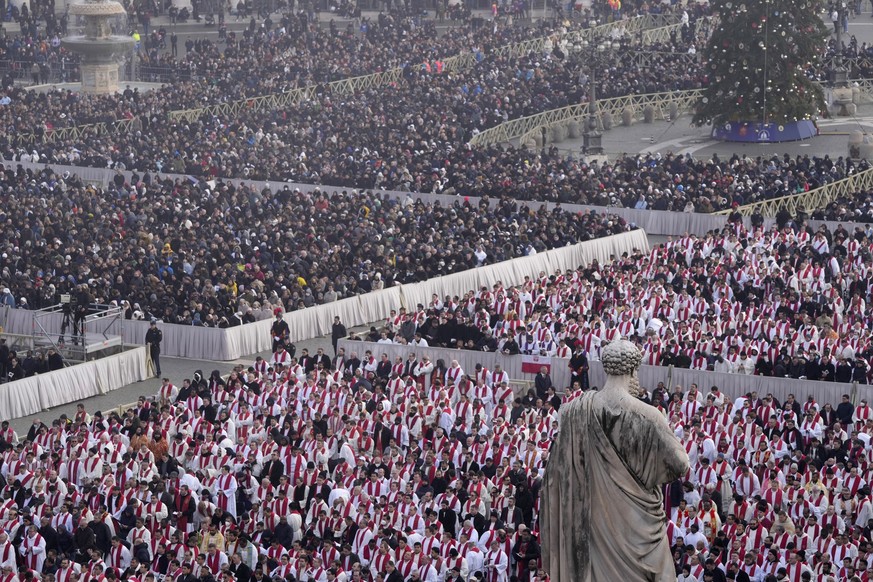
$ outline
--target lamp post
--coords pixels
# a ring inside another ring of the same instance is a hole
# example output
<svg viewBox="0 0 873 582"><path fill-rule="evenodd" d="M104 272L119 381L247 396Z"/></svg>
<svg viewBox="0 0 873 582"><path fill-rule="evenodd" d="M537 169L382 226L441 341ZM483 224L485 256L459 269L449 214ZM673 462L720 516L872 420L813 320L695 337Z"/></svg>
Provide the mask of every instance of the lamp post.
<svg viewBox="0 0 873 582"><path fill-rule="evenodd" d="M600 42L596 39L591 42L583 41L581 54L588 60L588 104L587 117L584 123L583 140L583 153L589 155L599 155L603 153L602 140L602 134L598 128L598 111L596 89L596 70L601 61L600 57L605 53L608 47L609 42Z"/></svg>
<svg viewBox="0 0 873 582"><path fill-rule="evenodd" d="M845 1L841 0L837 2L837 10L838 20L835 29L835 36L836 50L832 68L829 72L829 81L835 87L843 87L847 85L848 81L848 70L843 66L842 47L842 37L843 19L846 17L847 5Z"/></svg>

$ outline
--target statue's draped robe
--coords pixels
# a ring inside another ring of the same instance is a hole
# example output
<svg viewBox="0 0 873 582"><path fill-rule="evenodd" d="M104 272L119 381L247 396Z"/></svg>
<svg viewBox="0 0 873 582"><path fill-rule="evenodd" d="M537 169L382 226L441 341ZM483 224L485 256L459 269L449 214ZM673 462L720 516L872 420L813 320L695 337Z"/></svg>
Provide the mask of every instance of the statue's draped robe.
<svg viewBox="0 0 873 582"><path fill-rule="evenodd" d="M597 582L676 581L676 576L665 529L666 518L663 506L662 484L671 481L688 467L687 455L658 411L628 395L617 401L604 400L601 393L589 393L561 408L561 430L547 467L541 510L541 531L544 564L552 579L558 582ZM607 382L624 381L629 377L611 377Z"/></svg>

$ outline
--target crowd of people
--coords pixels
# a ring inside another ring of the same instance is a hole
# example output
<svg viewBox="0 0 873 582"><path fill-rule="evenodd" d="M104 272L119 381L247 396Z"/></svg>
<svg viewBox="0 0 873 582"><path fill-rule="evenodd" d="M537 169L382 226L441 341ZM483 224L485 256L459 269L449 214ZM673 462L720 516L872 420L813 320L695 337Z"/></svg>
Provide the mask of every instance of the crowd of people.
<svg viewBox="0 0 873 582"><path fill-rule="evenodd" d="M461 348L507 354L529 354L569 358L573 369L586 368L590 359L598 359L601 345L621 336L637 343L644 355L643 363L729 373L866 384L873 380L873 344L870 324L873 319L873 248L869 231L811 229L795 225L747 231L738 223L704 236L676 237L646 253L629 253L604 266L596 263L565 272L531 274L522 285L506 288L499 284L468 292L464 297L433 297L431 304L392 314L382 330L373 329L368 340L381 342ZM579 377L580 386L586 387L587 379ZM403 327L407 319L415 325Z"/></svg>
<svg viewBox="0 0 873 582"><path fill-rule="evenodd" d="M2 175L3 218L20 227L5 231L0 248L0 274L10 293L3 296L3 304L34 309L57 303L58 296L85 285L91 300L124 302L129 318L157 317L168 323L228 327L268 316L276 306L288 311L400 283L413 282L624 231L632 226L611 214L550 211L510 199L513 184L509 179L495 208L472 204L459 197L451 207L350 190L331 195L316 188L302 192L286 187L259 190L244 184L161 179L151 172L126 178L121 172L107 189L85 184L77 176L28 171L10 166ZM586 201L598 205L680 210L711 199L710 207L728 207L774 196L806 191L867 167L847 159L809 158L742 158L698 160L680 156L635 156L592 166L566 159L554 151L545 153L586 181L582 190L596 195ZM226 221L208 220L217 213L225 213ZM305 237L283 237L283 232L305 233ZM708 196L692 199L691 192L705 192ZM118 261L122 254L135 260Z"/></svg>
<svg viewBox="0 0 873 582"><path fill-rule="evenodd" d="M81 403L75 413L44 424L38 417L20 439L5 421L0 429L3 488L0 570L9 582L52 576L54 580L272 581L549 581L540 561L538 504L542 476L560 421L560 407L594 386L555 386L544 367L527 393L514 394L510 377L498 367L463 371L455 361L442 370L410 348L409 358L393 362L378 353L328 355L324 348L291 357L280 344L272 356L237 368L225 380L216 370L208 378L199 370L176 386L166 377L154 397L143 397L125 413L90 414ZM719 390L662 386L642 388L639 397L662 411L691 458L691 471L665 489L669 521L666 528L680 581L863 580L872 572L870 538L873 526L868 457L873 429L873 411L864 398L855 407L846 394L840 403L819 403L813 394L784 401L752 392L733 400Z"/></svg>
<svg viewBox="0 0 873 582"><path fill-rule="evenodd" d="M1 151L6 159L20 159L23 154L50 163L192 173L197 175L267 179L364 188L403 189L426 192L488 187L470 179L471 172L483 172L482 165L497 154L495 149L472 150L465 144L478 132L507 121L583 100L587 96L586 57L559 43L544 53L509 58L491 54L488 47L473 46L479 61L469 70L440 73L442 55L429 53L406 65L401 81L385 86L365 88L351 95L335 95L326 88L316 90L316 96L279 110L262 111L255 107L224 115L205 114L194 122L165 118L181 99L186 109L218 99L277 92L315 79L296 79L304 66L292 67L276 62L280 75L263 76L259 51L241 51L241 58L217 58L213 47L203 47L203 58L237 74L197 73L197 81L175 83L166 90L143 96L134 93L111 111L114 119L136 118L142 130L24 144L11 136ZM636 64L626 56L637 47L629 42L606 62L612 74L599 82L601 96L623 93L649 93L700 87L706 75L685 60L664 57L652 63ZM500 154L500 173L515 173L534 152L511 150ZM25 100L15 100L8 116L16 109L28 110L21 123L42 127L37 119L46 107L33 107ZM554 197L547 187L529 188L521 196L532 199ZM59 112L70 97L52 95L40 99ZM355 73L327 60L337 78ZM250 79L269 87L247 91ZM452 49L471 42L462 34L463 42L448 44ZM203 85L208 99L198 99L198 87ZM295 83L282 84L283 75L295 78ZM51 118L52 129L64 126ZM333 44L333 38L325 37L324 44Z"/></svg>
<svg viewBox="0 0 873 582"><path fill-rule="evenodd" d="M87 122L134 119L139 130L21 145L11 136L2 151L6 159L190 174L283 180L352 187L497 196L705 212L725 209L734 203L794 193L830 180L790 180L772 170L773 160L755 161L768 167L770 178L745 193L710 186L697 175L661 176L656 188L642 174L661 165L647 159L642 168L623 164L623 191L611 192L598 187L602 172L613 175L612 165L592 169L553 150L536 151L523 148L471 148L465 144L478 132L503 122L587 99L587 57L562 41L547 46L545 53L508 57L496 55L492 48L521 38L518 28L498 27L487 43L476 42L467 28L442 36L434 44L431 30L410 20L385 17L361 35L307 31L307 24L288 17L274 26L252 26L238 42L231 40L223 52L213 42L198 42L178 64L182 80L148 95L129 90L118 97L82 98L61 92L35 97L11 91L5 113L10 136L20 135L25 126L46 131ZM605 62L610 74L600 77L599 96L699 88L706 80L706 73L686 58L706 36L693 37L694 23L707 13L699 7L689 16L689 25L667 45L650 47L657 57L644 64L635 62L636 39L616 35L617 48ZM167 112L243 96L248 97L319 83L315 97L281 111L244 110L228 116L206 115L194 122L166 120ZM401 83L361 90L351 95L333 95L322 83L396 65L406 67ZM471 70L440 74L441 60L470 46L479 61ZM851 162L815 161L815 173L845 174L852 171ZM686 164L680 170L712 168L707 160ZM791 174L795 162L774 165ZM318 60L319 65L300 63L299 56ZM731 185L738 177L732 174L723 180ZM551 29L543 28L532 34L547 35ZM722 175L736 169L720 167ZM408 48L395 54L394 46ZM262 76L264 66L273 72Z"/></svg>
<svg viewBox="0 0 873 582"><path fill-rule="evenodd" d="M825 207L811 211L809 215L814 219L839 221L847 222L868 223L873 222L873 192L863 187L845 196L841 196L832 202L828 203Z"/></svg>
<svg viewBox="0 0 873 582"><path fill-rule="evenodd" d="M254 20L241 38L230 38L223 49L210 41L191 42L184 58L164 55L154 46L144 52L147 61L168 69L175 81L163 89L144 94L129 90L118 96L84 97L60 91L38 96L13 88L2 98L1 121L9 130L0 150L6 159L189 174L283 180L351 187L470 194L508 195L520 199L581 202L638 204L640 195L648 207L705 212L727 208L734 199L761 198L759 194L731 196L683 184L679 197L641 191L640 176L628 175L627 195L616 192L605 201L593 187L590 169L562 156L520 148L470 148L466 144L476 133L505 121L587 99L588 57L566 42L567 22L543 24L534 31L496 23L484 39L467 25L437 36L431 24L384 14L358 31L322 31L303 13L257 24ZM615 33L616 48L603 63L610 74L601 76L597 93L602 97L695 88L706 84L706 71L684 57L701 47L707 33L696 26L708 9L698 4L685 12L686 26L664 45L648 47L658 57L642 65L632 58L638 40ZM318 85L315 97L279 111L246 110L222 116L208 114L193 122L169 120L171 111L278 92L305 85ZM398 66L405 69L400 83L364 89L350 95L332 95L324 83ZM40 142L44 133L60 128L119 119L135 119L134 130ZM501 58L492 49L531 35L551 35L557 40L540 53ZM471 50L479 61L472 69L440 74L444 58ZM767 187L766 197L784 194L787 188ZM643 6L638 11L663 11L661 6ZM40 43L51 50L57 38Z"/></svg>
<svg viewBox="0 0 873 582"><path fill-rule="evenodd" d="M46 424L37 419L20 439L5 421L0 428L0 582L103 582L426 581L546 582L538 544L538 491L564 404L591 388L587 368L604 344L622 335L636 341L647 364L866 385L873 377L873 231L814 230L784 219L774 230L747 230L734 221L721 232L673 238L647 255L639 251L565 272L532 274L521 286L484 288L393 313L368 339L411 346L408 360L375 353L277 352L225 377L198 371L177 386L166 378L158 392L122 414L78 411ZM818 187L869 167L843 158L631 156L592 165L552 149L467 147L474 133L510 120L586 99L586 56L558 40L540 55L497 56L493 47L557 31L496 25L477 31L464 26L437 37L431 24L385 15L357 30L320 32L304 12L217 42L192 42L181 56L147 42L143 61L168 70L170 85L152 92L89 97L65 92L29 93L7 85L0 99L0 153L8 159L135 170L102 189L69 174L9 167L0 172L0 306L39 309L73 293L80 304L118 302L130 318L225 328L400 283L418 281L629 230L634 226L612 214L540 209L541 200L646 209L710 212ZM873 575L873 507L868 460L873 420L867 401L831 403L750 394L733 401L718 390L657 386L639 396L662 411L691 457L692 471L667 489L669 535L680 580L869 580ZM652 51L661 55L643 66L630 58L636 40L619 37L596 92L602 97L697 88L706 84L706 72L686 59L699 48L691 26L707 9L696 7L684 32ZM569 358L571 386L555 386L544 369L526 394L514 394L506 372L415 357L415 348L429 345ZM169 112L316 84L315 98L282 109L170 122ZM22 143L15 135L120 119L137 119L140 131ZM51 62L64 58L51 37L0 41L0 58ZM61 358L11 353L0 340L0 373L12 380L56 368ZM403 79L393 85L334 96L326 82L403 66ZM846 220L873 216L873 200L863 192L822 212ZM394 198L368 191L374 188L459 194L453 205ZM221 177L309 182L313 188L255 187L223 181ZM469 71L441 72L444 58L472 49L478 61ZM344 193L323 192L314 184L345 186ZM204 180L161 179L169 171Z"/></svg>
<svg viewBox="0 0 873 582"><path fill-rule="evenodd" d="M126 308L129 319L161 318L166 323L228 327L270 316L275 306L290 311L385 287L426 279L629 230L631 226L621 218L605 213L554 211L505 199L488 208L488 201L475 205L460 199L450 206L351 190L333 194L315 189L303 192L286 187L264 191L243 184L162 180L148 173L126 182L123 175L106 190L82 182L78 177L8 167L0 176L3 221L22 226L4 231L0 249L0 277L8 292L0 296L0 304L34 309L57 304L60 293L81 293L80 305L115 302Z"/></svg>
<svg viewBox="0 0 873 582"><path fill-rule="evenodd" d="M212 176L236 175L251 178L279 177L283 180L357 187L493 196L705 213L751 202L803 192L867 169L867 163L844 158L741 157L700 159L671 155L625 156L611 163L588 164L553 147L538 151L515 147L470 147L464 144L473 134L464 128L480 123L497 124L504 116L497 107L484 117L480 109L458 106L451 120L439 109L430 110L431 119L404 104L405 88L372 90L375 94L392 96L376 110L370 103L338 99L326 94L317 102L299 103L297 121L273 115L265 124L257 112L239 114L238 125L226 126L218 119L168 124L170 136L144 130L112 138L127 142L127 149L107 150L85 137L70 141L79 146L71 150L49 143L37 147L47 152L8 149L6 155L17 160L135 168L140 172L168 172ZM521 116L542 101L504 88L494 93L480 92L479 86L465 86L463 91L506 104L505 109ZM425 102L434 85L422 84L418 93ZM860 205L846 212L846 219L864 212ZM553 92L552 102L571 93ZM402 136L394 147L392 138ZM200 145L190 148L191 140Z"/></svg>
<svg viewBox="0 0 873 582"><path fill-rule="evenodd" d="M789 194L829 181L828 174L845 175L852 171L851 162L755 160L754 165L766 167L767 178L743 192L732 186L748 161L715 167L710 161L647 161L589 168L555 149L539 151L522 148L471 148L465 144L478 132L503 122L587 99L587 56L561 40L548 46L542 54L500 57L491 49L531 34L542 36L557 30L546 25L532 33L512 26L496 26L484 43L465 27L434 38L433 30L409 18L383 16L360 35L353 31L325 33L306 21L287 16L275 25L253 23L239 40L230 39L223 51L210 41L194 42L183 59L151 54L182 79L150 94L129 90L118 96L83 97L64 92L34 95L12 88L2 100L3 125L10 129L2 154L6 159L189 174L283 180L339 186L480 195L706 212L725 209L734 203ZM666 45L651 47L652 63L637 63L631 56L638 48L635 39L616 34L616 48L605 64L611 74L600 77L599 96L687 89L705 84L706 73L686 58L707 37L692 34L706 9L691 10L687 26ZM315 97L281 111L244 110L228 116L206 115L194 122L167 120L169 111L318 84ZM120 119L134 120L134 130L27 144L15 141L37 127L37 136L59 128ZM351 95L332 95L325 82L395 66L406 67L401 83L361 90ZM443 58L471 49L479 61L471 70L439 74ZM795 164L806 170L811 163L813 176L791 177ZM610 191L604 182L617 180L620 190ZM720 174L715 181L705 179L711 169Z"/></svg>
<svg viewBox="0 0 873 582"><path fill-rule="evenodd" d="M229 35L220 48L216 42L200 39L176 49L186 52L185 57L173 55L173 41L166 42L166 55L149 43L141 52L142 65L159 64L170 69L168 75L176 80L158 89L132 97L128 93L98 96L75 94L65 90L52 91L47 95L29 92L6 81L2 124L22 132L70 127L117 119L139 117L146 123L152 119L164 121L168 112L286 91L294 88L373 73L429 59L438 59L455 54L475 43L469 27L453 29L438 37L432 22L417 24L411 19L385 15L367 27L366 33L358 34L348 31L326 31L302 15L281 17L274 25L267 19L258 26L254 20L242 35ZM0 61L5 54L9 67L30 55L39 63L38 55L44 55L45 60L76 59L61 46L59 36L22 37L0 40ZM483 39L498 46L522 39L523 29L496 24Z"/></svg>

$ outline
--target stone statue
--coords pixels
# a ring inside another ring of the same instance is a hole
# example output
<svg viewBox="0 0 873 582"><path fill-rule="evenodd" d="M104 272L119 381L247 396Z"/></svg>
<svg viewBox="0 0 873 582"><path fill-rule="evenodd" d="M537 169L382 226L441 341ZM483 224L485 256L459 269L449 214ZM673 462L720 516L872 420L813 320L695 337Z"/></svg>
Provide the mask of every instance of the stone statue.
<svg viewBox="0 0 873 582"><path fill-rule="evenodd" d="M660 582L677 580L667 537L662 485L686 473L689 468L688 454L670 429L666 420L658 410L634 397L630 392L639 386L635 375L643 357L637 347L624 339L610 343L602 352L602 364L608 377L602 390L588 393L560 409L560 430L545 473L540 516L543 562L552 579L559 582Z"/></svg>

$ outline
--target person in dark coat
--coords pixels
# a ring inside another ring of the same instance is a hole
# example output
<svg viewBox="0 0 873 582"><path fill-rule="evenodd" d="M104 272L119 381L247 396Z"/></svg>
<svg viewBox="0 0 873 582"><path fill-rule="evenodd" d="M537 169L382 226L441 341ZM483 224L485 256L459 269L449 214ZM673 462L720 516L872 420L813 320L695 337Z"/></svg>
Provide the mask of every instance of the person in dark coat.
<svg viewBox="0 0 873 582"><path fill-rule="evenodd" d="M332 363L331 358L326 354L324 352L322 348L318 348L315 357L315 365L321 363L324 369L327 370L331 369Z"/></svg>
<svg viewBox="0 0 873 582"><path fill-rule="evenodd" d="M95 536L95 545L103 556L110 551L111 547L112 532L109 528L102 520L103 516L106 512L105 506L99 509L94 519L89 522L87 527L93 531Z"/></svg>
<svg viewBox="0 0 873 582"><path fill-rule="evenodd" d="M537 396L545 401L548 390L552 385L552 381L546 366L542 366L535 378L535 388Z"/></svg>
<svg viewBox="0 0 873 582"><path fill-rule="evenodd" d="M389 560L386 568L387 574L384 578L384 582L404 582L404 578L400 572L396 568L394 562Z"/></svg>
<svg viewBox="0 0 873 582"><path fill-rule="evenodd" d="M852 381L861 384L867 384L867 374L869 367L866 361L862 358L859 357L855 360L852 372Z"/></svg>
<svg viewBox="0 0 873 582"><path fill-rule="evenodd" d="M157 320L151 320L150 329L146 332L145 342L149 348L149 353L155 369L156 377L161 377L160 356L160 347L163 337L162 332L157 326Z"/></svg>
<svg viewBox="0 0 873 582"><path fill-rule="evenodd" d="M42 536L45 541L47 552L53 550L57 551L61 550L60 544L60 540L58 532L54 527L52 527L50 518L46 517L42 517L40 521L41 525L38 529L38 533Z"/></svg>
<svg viewBox="0 0 873 582"><path fill-rule="evenodd" d="M273 353L277 352L281 347L284 347L289 338L290 330L288 324L284 320L282 316L282 310L278 308L274 311L275 319L271 327L272 349Z"/></svg>
<svg viewBox="0 0 873 582"><path fill-rule="evenodd" d="M589 365L587 353L580 344L577 344L570 360L569 365L571 372L571 385L578 381L583 390L588 390L590 386L588 373Z"/></svg>
<svg viewBox="0 0 873 582"><path fill-rule="evenodd" d="M237 582L249 582L252 578L252 571L242 560L241 556L237 553L236 553L231 556L230 562L229 571L235 578Z"/></svg>
<svg viewBox="0 0 873 582"><path fill-rule="evenodd" d="M8 365L7 370L7 381L12 382L21 379L25 377L25 373L19 361L16 357L12 357Z"/></svg>
<svg viewBox="0 0 873 582"><path fill-rule="evenodd" d="M835 371L835 381L841 383L849 383L852 381L853 367L845 358L841 357L838 360Z"/></svg>
<svg viewBox="0 0 873 582"><path fill-rule="evenodd" d="M348 335L346 327L342 324L339 316L336 316L332 325L331 340L335 355L337 352L338 341Z"/></svg>
<svg viewBox="0 0 873 582"><path fill-rule="evenodd" d="M259 478L262 479L267 478L274 487L278 487L280 483L280 479L284 472L284 463L279 459L279 455L277 451L275 451L271 454L271 458L264 465Z"/></svg>
<svg viewBox="0 0 873 582"><path fill-rule="evenodd" d="M286 515L281 515L279 524L276 525L274 529L274 539L287 549L290 548L293 542L294 532L290 525L288 524Z"/></svg>
<svg viewBox="0 0 873 582"><path fill-rule="evenodd" d="M520 483L517 487L515 496L516 500L516 504L522 512L525 524L529 527L532 522L534 499L532 494L526 483Z"/></svg>
<svg viewBox="0 0 873 582"><path fill-rule="evenodd" d="M444 530L451 532L456 531L455 528L457 524L458 517L456 512L449 508L447 501L443 500L438 515L438 520L442 525Z"/></svg>
<svg viewBox="0 0 873 582"><path fill-rule="evenodd" d="M853 418L855 407L851 402L849 394L843 394L841 401L836 410L836 415L838 420L843 426L844 429L853 422Z"/></svg>
<svg viewBox="0 0 873 582"><path fill-rule="evenodd" d="M74 546L82 556L79 557L86 557L91 549L99 549L96 542L96 536L93 529L89 527L77 527L73 537L73 542Z"/></svg>
<svg viewBox="0 0 873 582"><path fill-rule="evenodd" d="M530 530L525 527L519 534L518 538L512 550L512 556L515 560L520 574L526 569L530 561L538 561L541 554L540 546L536 539L532 536Z"/></svg>

